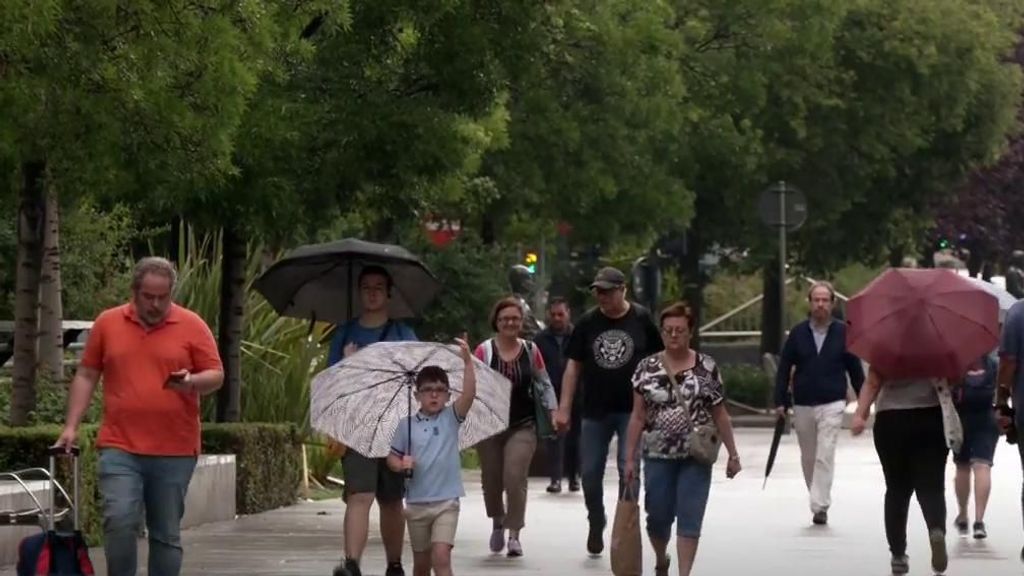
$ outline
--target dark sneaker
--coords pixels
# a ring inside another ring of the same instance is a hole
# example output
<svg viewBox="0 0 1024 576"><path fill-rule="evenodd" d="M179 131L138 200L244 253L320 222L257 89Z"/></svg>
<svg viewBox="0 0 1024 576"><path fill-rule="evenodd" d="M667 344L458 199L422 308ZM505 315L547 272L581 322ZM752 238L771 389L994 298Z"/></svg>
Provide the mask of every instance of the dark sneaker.
<svg viewBox="0 0 1024 576"><path fill-rule="evenodd" d="M940 529L932 529L929 534L929 540L931 548L931 561L932 567L936 574L943 574L948 566L948 555L946 547L945 536L944 532Z"/></svg>
<svg viewBox="0 0 1024 576"><path fill-rule="evenodd" d="M512 557L521 557L523 554L522 546L519 540L514 538L509 538L507 545L507 556L511 558Z"/></svg>
<svg viewBox="0 0 1024 576"><path fill-rule="evenodd" d="M969 526L968 521L965 517L957 517L954 521L954 525L957 530L959 535L965 537L968 535Z"/></svg>
<svg viewBox="0 0 1024 576"><path fill-rule="evenodd" d="M334 569L333 576L362 576L360 568L357 562L351 559L345 559L342 565L341 565Z"/></svg>
<svg viewBox="0 0 1024 576"><path fill-rule="evenodd" d="M909 573L909 564L908 557L905 555L893 556L891 562L891 571L893 575L900 575Z"/></svg>
<svg viewBox="0 0 1024 576"><path fill-rule="evenodd" d="M605 526L604 523L591 523L590 525L587 543L587 550L592 555L599 555L604 551L603 532Z"/></svg>
<svg viewBox="0 0 1024 576"><path fill-rule="evenodd" d="M572 479L569 483L569 491L572 492L578 492L580 489L580 482L576 479Z"/></svg>
<svg viewBox="0 0 1024 576"><path fill-rule="evenodd" d="M813 524L818 525L825 525L828 523L828 519L827 512L823 511L820 511L813 514L812 520Z"/></svg>
<svg viewBox="0 0 1024 576"><path fill-rule="evenodd" d="M669 576L669 569L671 565L671 557L667 555L666 556L664 564L660 565L655 565L655 576Z"/></svg>
<svg viewBox="0 0 1024 576"><path fill-rule="evenodd" d="M984 522L975 522L973 525L973 537L976 539L983 539L987 538L987 531Z"/></svg>
<svg viewBox="0 0 1024 576"><path fill-rule="evenodd" d="M546 490L549 493L556 494L562 492L562 486L560 481L552 481L549 485Z"/></svg>
<svg viewBox="0 0 1024 576"><path fill-rule="evenodd" d="M384 576L405 576L404 568L400 562L394 562L389 564L388 565Z"/></svg>

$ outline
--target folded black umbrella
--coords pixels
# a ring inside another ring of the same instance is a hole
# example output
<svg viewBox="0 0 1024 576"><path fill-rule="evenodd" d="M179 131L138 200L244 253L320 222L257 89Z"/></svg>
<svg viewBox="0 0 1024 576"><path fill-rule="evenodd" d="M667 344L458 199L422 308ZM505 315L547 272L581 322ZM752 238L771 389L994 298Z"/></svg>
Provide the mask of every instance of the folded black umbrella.
<svg viewBox="0 0 1024 576"><path fill-rule="evenodd" d="M440 282L418 258L403 247L351 239L344 239L336 242L303 246L291 251L274 264L255 281L254 286L282 316L336 323L342 323L359 314L358 279L361 270L368 265L380 266L387 270L393 281L388 314L393 318L410 318L420 314L440 290Z"/></svg>
<svg viewBox="0 0 1024 576"><path fill-rule="evenodd" d="M763 489L766 487L767 480L773 467L777 454L781 437L785 431L786 419L785 415L779 415L775 424L773 437L766 465Z"/></svg>

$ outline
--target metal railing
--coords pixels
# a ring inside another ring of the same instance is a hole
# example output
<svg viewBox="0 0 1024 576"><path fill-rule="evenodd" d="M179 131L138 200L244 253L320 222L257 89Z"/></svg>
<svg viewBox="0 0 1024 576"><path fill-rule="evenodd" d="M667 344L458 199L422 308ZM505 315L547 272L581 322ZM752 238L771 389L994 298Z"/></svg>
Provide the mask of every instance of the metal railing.
<svg viewBox="0 0 1024 576"><path fill-rule="evenodd" d="M761 310L760 305L764 298L763 294L750 299L725 313L711 320L700 327L699 332L702 339L748 339L761 338ZM806 276L796 278L789 278L786 282L787 287L798 282L803 282L810 285L818 281ZM843 302L847 302L849 297L837 291L836 298Z"/></svg>

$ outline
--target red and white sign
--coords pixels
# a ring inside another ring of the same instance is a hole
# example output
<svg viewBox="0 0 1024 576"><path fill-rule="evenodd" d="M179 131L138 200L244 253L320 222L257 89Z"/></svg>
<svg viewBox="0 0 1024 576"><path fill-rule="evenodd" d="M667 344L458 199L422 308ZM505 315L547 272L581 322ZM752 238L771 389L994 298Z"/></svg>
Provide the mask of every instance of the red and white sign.
<svg viewBox="0 0 1024 576"><path fill-rule="evenodd" d="M428 216L424 222L425 231L431 243L438 247L444 247L456 239L461 231L461 221L443 219L432 216Z"/></svg>

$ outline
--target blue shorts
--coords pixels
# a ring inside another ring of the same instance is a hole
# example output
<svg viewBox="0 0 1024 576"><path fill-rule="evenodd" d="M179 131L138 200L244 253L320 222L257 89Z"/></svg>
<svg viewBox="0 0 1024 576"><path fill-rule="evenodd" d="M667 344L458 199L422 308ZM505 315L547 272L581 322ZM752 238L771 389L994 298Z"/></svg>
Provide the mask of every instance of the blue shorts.
<svg viewBox="0 0 1024 576"><path fill-rule="evenodd" d="M700 536L711 484L712 468L690 459L672 459L644 458L645 503L647 531L652 538L663 541L669 540L673 521L676 521L676 534L681 537L696 538Z"/></svg>
<svg viewBox="0 0 1024 576"><path fill-rule="evenodd" d="M955 464L964 466L975 463L992 465L995 451L1000 434L993 410L962 410L960 416L964 435L962 449L953 456Z"/></svg>

